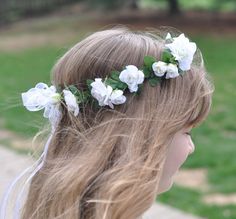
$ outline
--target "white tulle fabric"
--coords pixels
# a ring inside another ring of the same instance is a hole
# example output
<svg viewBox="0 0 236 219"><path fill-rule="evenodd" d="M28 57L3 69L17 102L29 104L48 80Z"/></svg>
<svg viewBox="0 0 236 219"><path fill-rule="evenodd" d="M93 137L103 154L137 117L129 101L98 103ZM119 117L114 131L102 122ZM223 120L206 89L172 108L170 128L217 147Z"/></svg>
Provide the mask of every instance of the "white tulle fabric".
<svg viewBox="0 0 236 219"><path fill-rule="evenodd" d="M8 187L5 192L1 201L0 214L0 219L4 219L8 218L6 214L7 214L7 207L9 203L8 203L12 192L15 187L20 181L25 176L29 174L30 174L28 178L25 181L16 199L16 201L14 205L13 218L14 219L19 219L20 217L20 213L22 205L22 200L25 194L25 191L26 187L31 180L34 176L43 166L47 156L48 148L52 138L55 131L55 126L52 126L52 130L44 147L44 149L39 159L32 165L26 169L19 175L16 177L12 183L8 185Z"/></svg>

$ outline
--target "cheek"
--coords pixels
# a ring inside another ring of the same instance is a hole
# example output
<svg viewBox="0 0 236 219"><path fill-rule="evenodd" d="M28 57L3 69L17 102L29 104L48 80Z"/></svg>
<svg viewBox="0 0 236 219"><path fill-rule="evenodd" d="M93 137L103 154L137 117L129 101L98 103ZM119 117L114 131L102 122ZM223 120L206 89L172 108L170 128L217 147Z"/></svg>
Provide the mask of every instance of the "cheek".
<svg viewBox="0 0 236 219"><path fill-rule="evenodd" d="M176 172L186 159L187 157L186 151L182 148L181 150L171 152L166 163L166 166L170 175L172 175Z"/></svg>
<svg viewBox="0 0 236 219"><path fill-rule="evenodd" d="M183 138L182 143L181 141L178 148L178 152L176 154L176 158L179 164L179 166L182 165L187 158L190 152L191 148L190 143L188 138Z"/></svg>
<svg viewBox="0 0 236 219"><path fill-rule="evenodd" d="M170 174L174 174L177 171L187 158L190 151L189 140L189 139L184 136L185 137L180 138L174 142L174 143L173 147L171 147L167 157L166 168Z"/></svg>
<svg viewBox="0 0 236 219"><path fill-rule="evenodd" d="M189 139L184 136L183 137L179 136L171 143L170 148L167 154L166 160L163 169L163 171L160 183L160 188L159 192L167 191L171 186L173 182L173 180L172 178L184 162L187 158L189 153Z"/></svg>
<svg viewBox="0 0 236 219"><path fill-rule="evenodd" d="M186 147L186 144L185 147L181 148L182 149L178 151L180 152L176 154L176 162L179 164L177 164L179 168L181 166L187 158L189 153L189 147Z"/></svg>

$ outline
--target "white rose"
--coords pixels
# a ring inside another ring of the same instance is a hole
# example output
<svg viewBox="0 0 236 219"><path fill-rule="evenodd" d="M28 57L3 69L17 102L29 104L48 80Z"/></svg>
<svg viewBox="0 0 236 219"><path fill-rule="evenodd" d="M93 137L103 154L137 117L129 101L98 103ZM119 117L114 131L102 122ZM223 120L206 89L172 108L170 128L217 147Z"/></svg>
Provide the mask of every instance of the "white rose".
<svg viewBox="0 0 236 219"><path fill-rule="evenodd" d="M23 105L30 111L38 111L44 108L44 112L43 117L48 118L52 125L55 127L61 116L60 107L59 103L61 98L60 94L56 92L56 88L54 86L48 87L46 84L42 83L38 83L35 87L30 89L26 92L22 94Z"/></svg>
<svg viewBox="0 0 236 219"><path fill-rule="evenodd" d="M107 86L103 83L101 78L97 78L94 80L96 81L91 83L92 88L91 91L92 96L96 98L98 101L100 106L102 106L109 105L113 110L114 108L113 104L121 104L125 102L126 101L126 97L123 95L123 91L121 90L115 89L117 90L113 90L111 86L107 85Z"/></svg>
<svg viewBox="0 0 236 219"><path fill-rule="evenodd" d="M178 71L178 67L175 65L170 63L169 65L168 63L167 70L166 79L178 77L179 75Z"/></svg>
<svg viewBox="0 0 236 219"><path fill-rule="evenodd" d="M125 69L120 73L119 78L121 81L127 84L130 91L131 92L136 92L138 89L138 84L142 84L144 80L144 73L137 68L137 67L133 65L129 65L125 67L127 68Z"/></svg>
<svg viewBox="0 0 236 219"><path fill-rule="evenodd" d="M114 89L109 99L110 101L109 100L109 105L112 109L114 108L113 104L119 105L117 104L122 104L126 101L126 97L123 95L123 91L121 90L116 89L115 91Z"/></svg>
<svg viewBox="0 0 236 219"><path fill-rule="evenodd" d="M152 66L152 70L153 69L155 75L159 77L163 76L166 72L167 70L167 63L160 61L156 62L154 62Z"/></svg>
<svg viewBox="0 0 236 219"><path fill-rule="evenodd" d="M74 116L77 116L79 113L79 107L77 103L77 99L76 98L71 91L67 90L63 90L64 96L64 97L68 110L69 111L74 113Z"/></svg>
<svg viewBox="0 0 236 219"><path fill-rule="evenodd" d="M172 54L178 62L179 64L179 68L184 71L189 70L193 59L194 54L196 51L196 45L194 42L190 42L188 38L186 38L184 34L179 35L181 36L175 37L173 38L173 42L165 45L168 49L169 48Z"/></svg>
<svg viewBox="0 0 236 219"><path fill-rule="evenodd" d="M56 93L56 90L54 86L52 86L49 88L46 84L42 83L38 83L35 87L30 89L26 92L22 93L22 97L23 105L30 111L38 111L44 108L49 104L55 104L59 102L60 102L60 94Z"/></svg>
<svg viewBox="0 0 236 219"><path fill-rule="evenodd" d="M91 90L91 94L94 98L98 100L100 106L103 106L108 105L110 94L111 96L112 90L113 90L111 86L107 86L103 83L101 78L95 78L95 81L91 83L92 88Z"/></svg>

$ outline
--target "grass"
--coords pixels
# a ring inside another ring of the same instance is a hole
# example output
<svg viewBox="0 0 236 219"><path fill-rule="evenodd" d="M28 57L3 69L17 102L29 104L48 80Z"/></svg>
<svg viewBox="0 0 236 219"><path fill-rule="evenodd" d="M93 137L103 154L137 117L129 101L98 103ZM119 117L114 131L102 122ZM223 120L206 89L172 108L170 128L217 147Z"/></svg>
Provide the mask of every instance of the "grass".
<svg viewBox="0 0 236 219"><path fill-rule="evenodd" d="M37 83L41 81L45 83L49 84L50 80L50 72L51 68L55 61L59 56L63 54L64 51L65 50L51 47L41 47L15 53L0 53L0 61L1 65L0 72L0 80L3 82L0 87L0 99L2 100L0 104L1 117L4 117L3 126L8 129L16 132L22 135L31 136L35 134L40 128L45 120L42 120L42 112L29 113L22 105L21 98L21 93L26 91Z"/></svg>
<svg viewBox="0 0 236 219"><path fill-rule="evenodd" d="M235 112L236 104L236 95L235 88L236 70L235 61L236 41L232 38L216 38L205 36L196 36L192 39L197 42L198 47L202 50L207 68L213 78L215 86L215 90L212 110L207 120L199 127L193 130L193 137L196 147L195 153L190 157L184 165L185 168L207 168L209 172L208 179L211 186L211 192L235 193L236 172L236 158L235 160L236 149L235 145L236 139L236 116ZM32 137L41 127L46 121L42 116L42 112L29 112L22 106L20 94L32 87L37 83L41 81L49 84L50 80L50 70L57 59L65 52L65 48L45 46L45 47L27 49L27 50L15 52L0 52L0 85L0 108L2 123L1 125L5 128L27 137ZM210 206L202 203L201 198L203 194L197 191L187 189L175 186L168 192L160 196L161 201L195 214L216 219L221 218L236 218L236 207L228 205L224 207Z"/></svg>
<svg viewBox="0 0 236 219"><path fill-rule="evenodd" d="M172 206L183 210L197 216L206 217L209 219L215 219L232 218L230 219L236 218L236 213L235 206L233 205L222 206L210 205L204 204L201 200L201 199L203 195L201 192L189 189L184 188L179 186L173 186L170 192L165 193L158 197L157 201L159 201L170 204Z"/></svg>
<svg viewBox="0 0 236 219"><path fill-rule="evenodd" d="M208 179L211 189L208 193L236 193L235 183L236 179L235 170L236 172L236 161L235 157L236 149L235 145L236 139L236 113L235 115L236 101L235 83L236 77L236 67L234 64L236 60L235 56L236 42L230 38L211 38L197 36L199 37L193 37L204 55L206 65L208 70L212 75L215 87L215 92L213 98L213 103L211 113L205 122L200 126L193 130L193 139L196 146L195 153L189 157L187 161L183 166L185 168L207 168L208 172ZM204 217L209 219L236 218L236 210L235 205L217 206L204 204L200 198L204 195L200 192L176 186L174 186L170 191L161 195L158 199L173 206Z"/></svg>
<svg viewBox="0 0 236 219"><path fill-rule="evenodd" d="M213 76L215 87L215 92L213 98L212 110L206 122L200 127L194 130L196 149L194 156L191 156L185 166L193 168L198 167L208 167L209 173L209 180L212 186L212 188L220 192L236 192L235 186L233 184L236 180L235 172L236 168L236 160L233 158L236 150L235 146L236 138L236 127L235 123L236 119L235 109L236 105L235 98L236 100L236 93L234 89L236 76L235 56L236 42L232 39L209 39L201 37L195 39L202 50L208 70Z"/></svg>
<svg viewBox="0 0 236 219"><path fill-rule="evenodd" d="M188 10L194 10L213 11L219 11L226 12L235 11L236 9L236 5L234 0L223 1L219 0L190 0L192 1L186 0L178 0L181 10L187 11ZM165 0L141 0L140 2L140 6L143 8L152 8L163 9L167 9L168 6L168 2Z"/></svg>

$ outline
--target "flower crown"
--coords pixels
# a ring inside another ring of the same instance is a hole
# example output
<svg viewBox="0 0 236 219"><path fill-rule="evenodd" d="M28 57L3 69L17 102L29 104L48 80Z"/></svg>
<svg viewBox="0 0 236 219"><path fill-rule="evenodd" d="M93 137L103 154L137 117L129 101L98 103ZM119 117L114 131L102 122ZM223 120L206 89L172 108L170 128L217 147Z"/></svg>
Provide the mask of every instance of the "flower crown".
<svg viewBox="0 0 236 219"><path fill-rule="evenodd" d="M163 80L166 79L175 78L184 73L184 71L190 70L191 63L192 63L194 54L197 48L195 43L190 41L183 33L176 37L172 37L170 33L168 33L165 39L165 47L162 53L161 60L157 61L154 57L148 56L144 56L144 65L139 69L133 65L127 65L121 72L115 71L111 71L111 77L106 76L104 81L100 78L95 78L95 81L89 79L85 80L89 90L81 91L74 85L65 86L63 90L59 87L52 86L48 87L45 83L39 83L33 88L22 94L23 105L30 111L38 111L44 108L44 117L49 119L54 125L60 116L60 102L64 101L69 112L72 112L76 117L80 111L79 104L95 99L97 100L94 104L101 106L109 105L110 108L114 109L114 105L122 104L126 101L126 97L123 94L127 87L131 93L139 94L140 90L145 79L148 79L150 85L155 86Z"/></svg>

